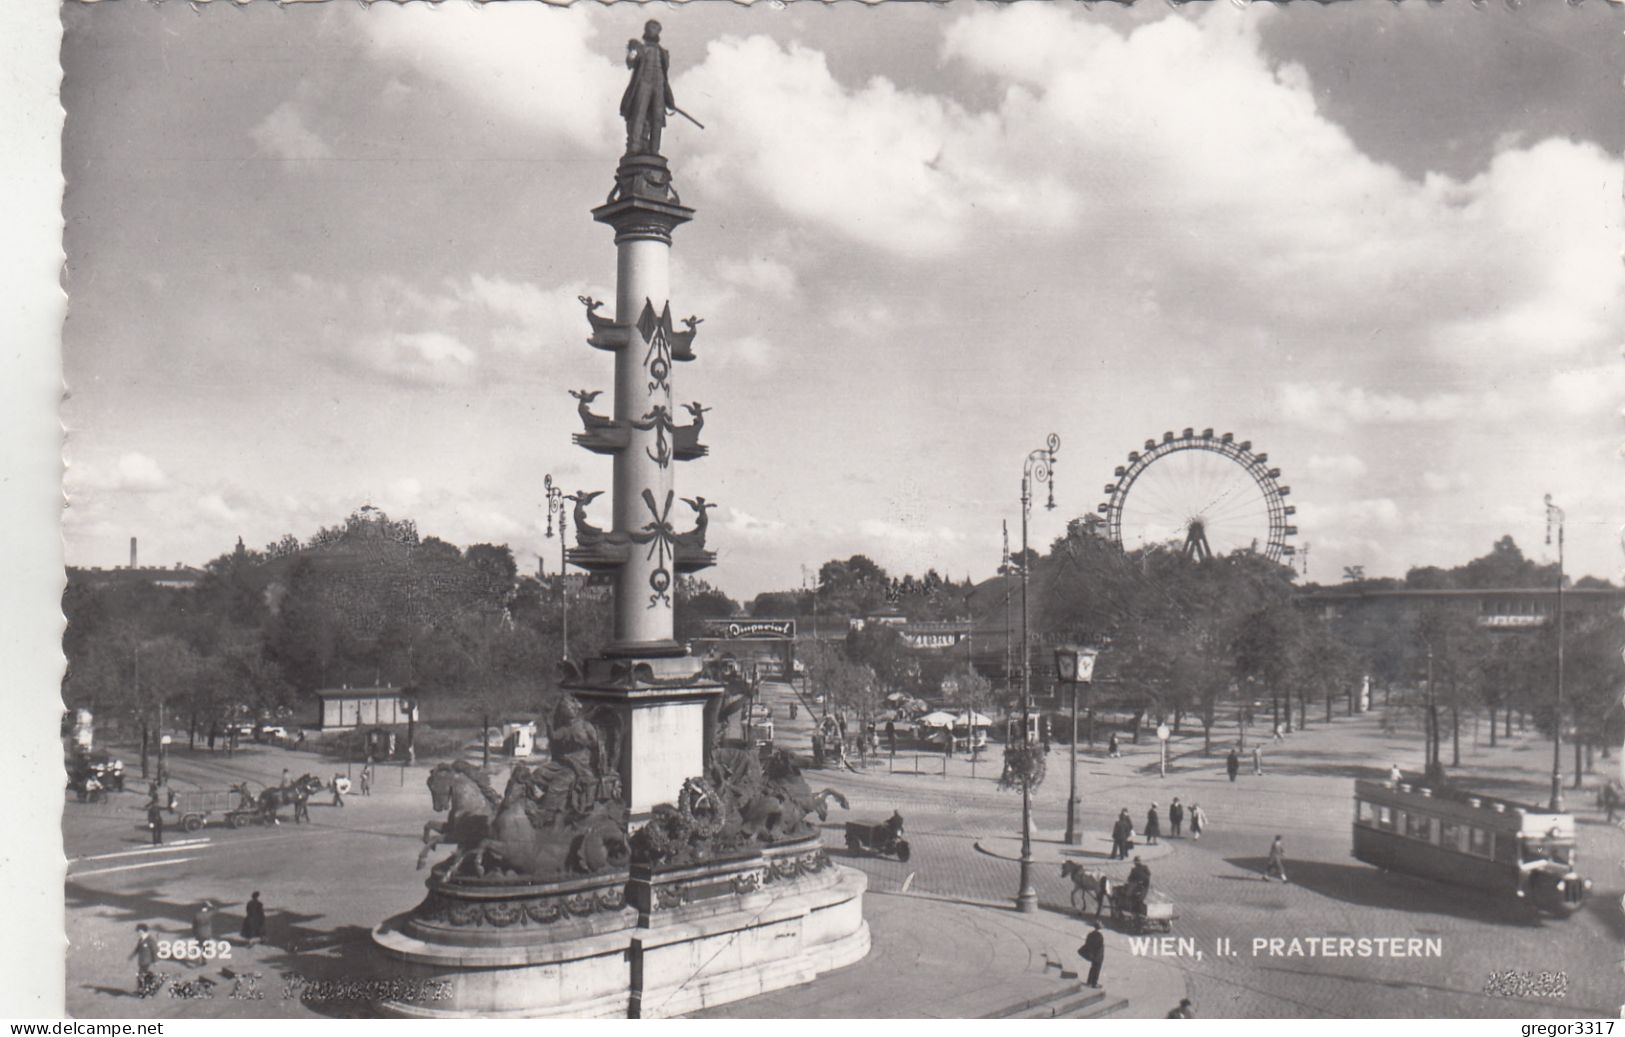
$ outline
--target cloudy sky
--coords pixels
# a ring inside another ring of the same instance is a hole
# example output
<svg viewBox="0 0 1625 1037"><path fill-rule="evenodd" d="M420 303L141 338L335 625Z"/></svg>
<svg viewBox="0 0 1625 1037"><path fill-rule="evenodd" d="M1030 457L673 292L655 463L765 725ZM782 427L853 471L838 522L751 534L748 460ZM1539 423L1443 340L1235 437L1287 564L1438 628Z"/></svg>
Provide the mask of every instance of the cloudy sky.
<svg viewBox="0 0 1625 1037"><path fill-rule="evenodd" d="M1000 520L1017 527L1021 460L1053 430L1062 437L1053 512L1034 512L1036 544L1094 508L1126 452L1169 429L1216 427L1267 451L1291 487L1312 580L1336 580L1345 564L1392 576L1415 564L1460 564L1506 532L1541 556L1545 492L1567 507L1571 568L1617 578L1622 494L1621 17L1607 5L1209 5L765 7L209 5L115 3L65 8L68 449L66 551L70 565L120 565L135 534L145 563L203 562L234 544L306 535L369 502L458 544L493 539L556 568L558 541L543 539L542 477L549 472L567 488L608 488L609 461L573 448L574 388L607 388L610 358L588 347L578 294L612 296L614 244L587 211L604 200L624 135L617 116L625 41L652 11L664 22L677 101L708 128L675 121L664 142L682 198L700 215L675 235L673 310L705 316L695 362L676 371L677 396L707 402L709 458L678 468L679 489L723 502L711 525L722 563L707 575L736 596L801 583L801 567L862 550L892 570L985 576L998 564ZM1203 475L1169 469L1158 494L1201 493Z"/></svg>

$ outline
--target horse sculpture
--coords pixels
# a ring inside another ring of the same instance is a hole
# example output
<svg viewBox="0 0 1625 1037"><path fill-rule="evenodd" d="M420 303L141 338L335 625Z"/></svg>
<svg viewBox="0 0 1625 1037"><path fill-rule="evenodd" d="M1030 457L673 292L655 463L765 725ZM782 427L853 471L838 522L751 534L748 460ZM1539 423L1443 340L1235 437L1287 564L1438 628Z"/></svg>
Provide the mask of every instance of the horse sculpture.
<svg viewBox="0 0 1625 1037"><path fill-rule="evenodd" d="M436 767L429 780L437 811L451 810L444 822L426 824L420 864L441 838L456 839L459 851L434 869L441 876L502 874L554 879L590 874L626 864L629 854L618 770L612 764L619 750L614 737L589 719L579 701L565 694L555 708L549 728L549 759L537 765L516 764L500 797L477 768L463 762Z"/></svg>
<svg viewBox="0 0 1625 1037"><path fill-rule="evenodd" d="M444 820L426 822L423 831L423 847L417 859L418 869L423 867L429 854L444 840L454 841L459 850L435 870L454 875L467 858L476 851L489 832L492 818L500 804L497 795L482 772L463 760L450 764L441 763L432 769L427 780L435 811L446 813Z"/></svg>
<svg viewBox="0 0 1625 1037"><path fill-rule="evenodd" d="M804 781L791 753L777 749L760 758L753 749L716 749L705 776L686 780L675 803L656 806L651 819L633 838L633 848L640 861L659 866L688 863L712 858L751 845L768 845L810 835L817 830L808 818L812 813L825 820L831 798L846 809L848 801L837 791L828 787L815 795Z"/></svg>

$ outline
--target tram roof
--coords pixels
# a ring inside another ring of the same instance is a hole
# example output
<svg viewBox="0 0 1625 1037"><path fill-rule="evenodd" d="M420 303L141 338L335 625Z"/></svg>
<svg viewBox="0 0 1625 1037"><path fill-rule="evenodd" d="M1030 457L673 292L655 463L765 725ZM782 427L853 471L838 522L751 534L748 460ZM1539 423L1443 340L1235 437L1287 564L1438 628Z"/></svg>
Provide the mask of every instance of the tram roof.
<svg viewBox="0 0 1625 1037"><path fill-rule="evenodd" d="M1365 799L1407 804L1428 803L1430 811L1473 818L1480 823L1490 824L1490 818L1505 818L1497 827L1520 828L1527 817L1548 817L1559 816L1550 811L1523 803L1480 794L1476 791L1429 782L1419 775L1403 775L1398 783L1386 780L1356 780L1356 795Z"/></svg>

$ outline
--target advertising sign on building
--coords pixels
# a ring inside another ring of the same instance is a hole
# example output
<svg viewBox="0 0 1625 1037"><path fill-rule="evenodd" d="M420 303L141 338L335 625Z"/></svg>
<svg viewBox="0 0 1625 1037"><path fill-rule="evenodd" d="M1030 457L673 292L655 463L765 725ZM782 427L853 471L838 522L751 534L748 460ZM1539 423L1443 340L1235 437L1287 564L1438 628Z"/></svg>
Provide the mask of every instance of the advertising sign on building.
<svg viewBox="0 0 1625 1037"><path fill-rule="evenodd" d="M796 624L794 620L712 620L707 623L707 634L712 637L731 639L775 639L790 640L796 637Z"/></svg>

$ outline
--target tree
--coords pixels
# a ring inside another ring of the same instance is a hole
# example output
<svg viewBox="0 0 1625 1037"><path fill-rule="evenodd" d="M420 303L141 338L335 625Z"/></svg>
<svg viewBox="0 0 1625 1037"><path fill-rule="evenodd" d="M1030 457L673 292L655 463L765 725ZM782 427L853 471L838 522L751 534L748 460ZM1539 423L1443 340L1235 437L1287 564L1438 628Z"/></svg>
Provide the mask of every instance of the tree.
<svg viewBox="0 0 1625 1037"><path fill-rule="evenodd" d="M870 669L886 692L910 690L919 672L918 664L909 651L900 633L890 625L870 623L861 628L850 631L845 644L845 657Z"/></svg>
<svg viewBox="0 0 1625 1037"><path fill-rule="evenodd" d="M677 581L675 605L675 638L681 642L703 635L707 620L724 619L738 614L741 608L736 601L707 582L691 576L680 576Z"/></svg>

